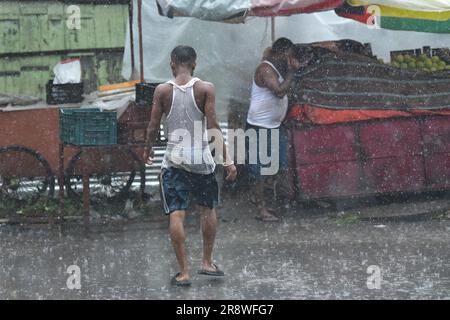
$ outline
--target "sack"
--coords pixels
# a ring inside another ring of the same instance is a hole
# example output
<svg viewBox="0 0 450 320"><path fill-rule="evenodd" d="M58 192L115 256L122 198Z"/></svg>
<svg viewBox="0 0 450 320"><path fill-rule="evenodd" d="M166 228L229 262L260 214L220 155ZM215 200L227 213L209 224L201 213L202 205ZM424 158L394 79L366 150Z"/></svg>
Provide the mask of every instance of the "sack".
<svg viewBox="0 0 450 320"><path fill-rule="evenodd" d="M53 69L55 76L53 83L54 84L81 83L81 68L80 59L76 58L76 59L65 60L58 63Z"/></svg>

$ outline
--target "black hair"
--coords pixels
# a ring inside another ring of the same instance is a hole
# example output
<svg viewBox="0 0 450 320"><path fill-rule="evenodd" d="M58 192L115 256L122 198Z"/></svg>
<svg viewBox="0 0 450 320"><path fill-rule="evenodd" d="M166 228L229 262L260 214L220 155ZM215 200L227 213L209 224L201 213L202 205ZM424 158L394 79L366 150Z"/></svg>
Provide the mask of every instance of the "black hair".
<svg viewBox="0 0 450 320"><path fill-rule="evenodd" d="M357 41L350 39L342 39L344 40L340 40L336 41L337 44L339 49L345 52L359 54L365 54L366 49L364 45L361 43Z"/></svg>
<svg viewBox="0 0 450 320"><path fill-rule="evenodd" d="M314 56L314 51L310 46L303 44L296 44L291 47L291 53L294 58L300 62L309 62Z"/></svg>
<svg viewBox="0 0 450 320"><path fill-rule="evenodd" d="M195 63L196 61L197 55L195 51L192 47L183 45L179 45L173 49L171 53L171 60L177 64L184 64L191 65Z"/></svg>
<svg viewBox="0 0 450 320"><path fill-rule="evenodd" d="M272 52L276 54L282 54L288 52L290 48L294 45L292 41L286 38L283 37L278 39L273 43L272 48Z"/></svg>

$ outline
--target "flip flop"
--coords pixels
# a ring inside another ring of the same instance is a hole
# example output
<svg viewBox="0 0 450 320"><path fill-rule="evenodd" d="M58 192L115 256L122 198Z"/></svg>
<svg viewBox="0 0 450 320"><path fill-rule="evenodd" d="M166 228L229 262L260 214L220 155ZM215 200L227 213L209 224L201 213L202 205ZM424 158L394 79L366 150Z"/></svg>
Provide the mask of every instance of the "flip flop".
<svg viewBox="0 0 450 320"><path fill-rule="evenodd" d="M197 271L197 273L201 275L214 276L221 277L225 276L224 272L220 270L218 266L215 264L211 264L215 267L216 271L212 271L203 269Z"/></svg>
<svg viewBox="0 0 450 320"><path fill-rule="evenodd" d="M275 216L266 216L262 217L258 215L254 217L256 218L254 219L264 222L279 222L280 219Z"/></svg>
<svg viewBox="0 0 450 320"><path fill-rule="evenodd" d="M180 276L181 273L180 272L173 276L171 280L171 285L179 286L184 287L190 286L191 285L191 281L189 280L177 280L177 277Z"/></svg>

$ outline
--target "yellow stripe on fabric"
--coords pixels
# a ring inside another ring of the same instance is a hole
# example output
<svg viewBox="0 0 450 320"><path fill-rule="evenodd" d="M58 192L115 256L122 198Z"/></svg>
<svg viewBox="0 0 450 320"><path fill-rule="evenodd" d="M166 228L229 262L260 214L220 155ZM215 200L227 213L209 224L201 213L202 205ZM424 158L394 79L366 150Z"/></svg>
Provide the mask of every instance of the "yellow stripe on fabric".
<svg viewBox="0 0 450 320"><path fill-rule="evenodd" d="M384 6L393 7L401 9L405 9L422 12L422 11L431 12L435 12L450 11L450 2L446 0L416 0L412 1L390 0L345 0L349 5L356 6L377 5Z"/></svg>
<svg viewBox="0 0 450 320"><path fill-rule="evenodd" d="M441 21L445 21L450 20L450 11L436 12L415 11L396 8L379 5L381 12L381 16L392 17L402 18L417 19L426 20Z"/></svg>

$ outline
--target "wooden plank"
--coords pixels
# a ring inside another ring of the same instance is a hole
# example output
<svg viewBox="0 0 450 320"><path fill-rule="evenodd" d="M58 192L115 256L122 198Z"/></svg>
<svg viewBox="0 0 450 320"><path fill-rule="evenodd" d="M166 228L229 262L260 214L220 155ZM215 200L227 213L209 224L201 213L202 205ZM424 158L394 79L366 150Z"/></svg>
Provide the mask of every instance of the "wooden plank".
<svg viewBox="0 0 450 320"><path fill-rule="evenodd" d="M45 88L43 85L41 80L42 76L42 72L32 71L22 71L20 79L20 88L19 93L26 96L45 97Z"/></svg>
<svg viewBox="0 0 450 320"><path fill-rule="evenodd" d="M0 72L0 77L2 84L3 90L2 88L2 93L14 95L19 93L19 81L21 73L20 72L20 64L18 58L4 58L0 60L2 60L2 64Z"/></svg>
<svg viewBox="0 0 450 320"><path fill-rule="evenodd" d="M20 18L20 44L19 51L22 52L40 51L41 46L40 44L40 40L42 36L41 24L41 20L40 15L22 15Z"/></svg>
<svg viewBox="0 0 450 320"><path fill-rule="evenodd" d="M50 3L47 9L48 10L47 21L47 32L41 36L43 36L43 41L45 45L45 50L61 50L65 49L65 43L64 38L65 34L64 29L67 28L66 25L65 15L63 10L63 6L59 3Z"/></svg>
<svg viewBox="0 0 450 320"><path fill-rule="evenodd" d="M140 80L132 80L126 82L118 83L107 85L102 85L99 87L99 91L106 91L122 89L130 88L134 88L136 84L140 82Z"/></svg>
<svg viewBox="0 0 450 320"><path fill-rule="evenodd" d="M46 15L47 13L47 7L50 3L47 1L28 1L28 2L20 6L20 11L22 15Z"/></svg>
<svg viewBox="0 0 450 320"><path fill-rule="evenodd" d="M110 6L111 10L109 28L110 26L110 32L111 38L110 47L123 47L125 44L126 31L127 19L127 15L124 15L124 12L119 6Z"/></svg>
<svg viewBox="0 0 450 320"><path fill-rule="evenodd" d="M47 5L47 14L49 17L50 18L56 17L59 19L61 19L65 17L66 15L63 9L64 9L63 5L59 2L49 2Z"/></svg>
<svg viewBox="0 0 450 320"><path fill-rule="evenodd" d="M85 17L82 13L81 18L81 30L71 29L65 28L65 45L66 49L87 49L96 47L95 40L95 33L94 18L87 16Z"/></svg>
<svg viewBox="0 0 450 320"><path fill-rule="evenodd" d="M124 47L128 11L126 5L102 5L80 4L82 30L69 30L66 25L68 15L66 11L70 4L53 1L33 1L22 2L10 1L0 1L0 53L30 52L60 50L71 50L97 48Z"/></svg>
<svg viewBox="0 0 450 320"><path fill-rule="evenodd" d="M88 4L82 4L78 6L80 6L81 14L82 18L94 18L95 16L95 12L94 7L98 5Z"/></svg>
<svg viewBox="0 0 450 320"><path fill-rule="evenodd" d="M18 59L19 58L13 58L7 57L0 59L4 62L2 71L13 72L20 72L20 65Z"/></svg>
<svg viewBox="0 0 450 320"><path fill-rule="evenodd" d="M41 48L47 47L43 41L43 35L47 34L48 29L47 24L47 8L48 2L27 2L26 5L21 5L20 8L21 12L20 21L20 46L19 50L22 52L32 52L41 51Z"/></svg>
<svg viewBox="0 0 450 320"><path fill-rule="evenodd" d="M96 5L94 8L95 20L95 24L96 46L99 48L106 48L111 47L111 34L109 26L111 22L110 20L111 8L112 6L106 6Z"/></svg>
<svg viewBox="0 0 450 320"><path fill-rule="evenodd" d="M6 93L6 73L5 75L3 74L4 66L6 62L5 59L0 59L0 93Z"/></svg>
<svg viewBox="0 0 450 320"><path fill-rule="evenodd" d="M0 18L13 19L18 19L20 15L20 9L22 5L17 3L16 1L5 2L1 1L0 4Z"/></svg>
<svg viewBox="0 0 450 320"><path fill-rule="evenodd" d="M0 23L0 53L15 52L19 50L19 20L17 19L13 20L0 18Z"/></svg>
<svg viewBox="0 0 450 320"><path fill-rule="evenodd" d="M0 92L10 94L15 94L30 95L45 98L45 85L47 81L53 78L53 74L52 70L54 65L60 60L60 56L54 55L52 56L37 56L12 58L8 59L8 58L1 59L2 63L0 66Z"/></svg>

